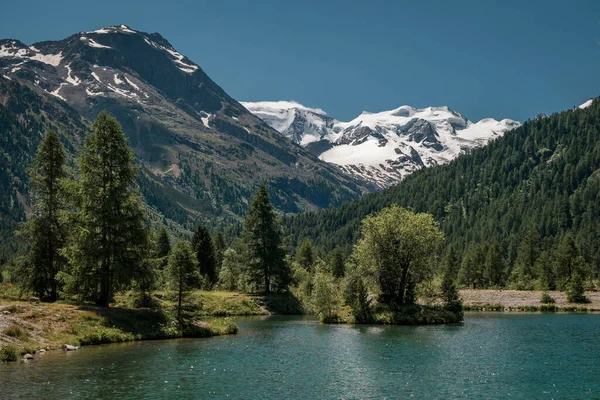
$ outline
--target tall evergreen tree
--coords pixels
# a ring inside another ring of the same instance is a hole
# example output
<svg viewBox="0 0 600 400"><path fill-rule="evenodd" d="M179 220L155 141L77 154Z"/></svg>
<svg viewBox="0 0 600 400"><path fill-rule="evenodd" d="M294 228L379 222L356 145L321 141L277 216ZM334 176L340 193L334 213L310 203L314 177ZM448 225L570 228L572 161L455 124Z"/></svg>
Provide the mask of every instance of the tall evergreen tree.
<svg viewBox="0 0 600 400"><path fill-rule="evenodd" d="M561 241L556 252L556 276L559 282L558 282L561 288L565 288L572 277L578 269L582 261L578 247L570 234L567 234Z"/></svg>
<svg viewBox="0 0 600 400"><path fill-rule="evenodd" d="M205 277L209 285L213 285L217 280L215 254L212 239L207 229L199 224L192 238L192 247L196 255L199 266L199 271L201 275Z"/></svg>
<svg viewBox="0 0 600 400"><path fill-rule="evenodd" d="M279 225L265 185L261 184L250 204L244 223L243 236L246 246L246 253L252 281L268 294L274 286L279 291L286 290L291 280L291 271L284 258L285 254L283 247Z"/></svg>
<svg viewBox="0 0 600 400"><path fill-rule="evenodd" d="M69 261L72 271L71 290L86 298L94 299L98 305L107 306L115 291L125 287L145 270L142 264L148 249L148 229L146 225L146 215L135 185L138 170L133 164L134 157L117 119L102 111L94 122L78 161L80 173L79 180L73 184L77 211L74 215L73 243L68 249Z"/></svg>
<svg viewBox="0 0 600 400"><path fill-rule="evenodd" d="M223 262L224 254L227 249L227 246L224 239L223 232L220 227L212 237L214 251L217 274L218 275Z"/></svg>
<svg viewBox="0 0 600 400"><path fill-rule="evenodd" d="M345 263L344 256L341 249L337 248L330 254L329 263L329 267L332 275L336 278L340 278L345 276Z"/></svg>
<svg viewBox="0 0 600 400"><path fill-rule="evenodd" d="M171 249L171 245L169 236L167 231L165 227L161 226L158 232L156 246L156 257L161 258L166 257L170 253Z"/></svg>
<svg viewBox="0 0 600 400"><path fill-rule="evenodd" d="M484 273L486 286L490 286L497 287L503 286L504 280L505 269L501 250L500 246L497 242L493 242L491 246L488 249L486 256L484 269Z"/></svg>
<svg viewBox="0 0 600 400"><path fill-rule="evenodd" d="M66 175L64 167L66 158L65 151L57 133L53 131L49 131L42 140L38 149L38 153L30 170L30 175L33 192L35 197L34 212L28 221L22 224L20 234L26 239L30 246L28 252L20 264L19 279L22 283L23 288L29 289L42 299L52 301L57 301L59 284L57 274L65 266L65 259L59 252L66 242L66 231L64 223L61 219L61 214L66 208L63 181Z"/></svg>
<svg viewBox="0 0 600 400"><path fill-rule="evenodd" d="M313 249L312 242L308 239L305 238L300 244L296 252L296 262L307 271L312 271L314 266L315 260L315 255Z"/></svg>
<svg viewBox="0 0 600 400"><path fill-rule="evenodd" d="M175 245L171 253L167 266L167 274L172 287L177 293L177 315L180 325L184 324L182 312L184 299L187 292L190 288L197 284L200 279L197 260L190 243L186 241L178 241Z"/></svg>

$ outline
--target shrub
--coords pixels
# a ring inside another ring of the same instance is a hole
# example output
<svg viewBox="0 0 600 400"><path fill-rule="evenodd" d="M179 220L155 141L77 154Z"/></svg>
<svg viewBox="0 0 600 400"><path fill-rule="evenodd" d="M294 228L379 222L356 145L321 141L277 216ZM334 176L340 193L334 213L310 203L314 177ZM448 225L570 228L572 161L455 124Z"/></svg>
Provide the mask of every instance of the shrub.
<svg viewBox="0 0 600 400"><path fill-rule="evenodd" d="M540 301L541 304L555 304L555 299L546 292L544 291L541 296Z"/></svg>
<svg viewBox="0 0 600 400"><path fill-rule="evenodd" d="M19 327L15 325L12 325L3 330L3 334L22 340L27 340L28 336L29 335L25 332Z"/></svg>
<svg viewBox="0 0 600 400"><path fill-rule="evenodd" d="M584 292L583 280L578 273L574 273L572 276L570 281L567 287L567 297L569 302L574 303L585 303L589 302Z"/></svg>
<svg viewBox="0 0 600 400"><path fill-rule="evenodd" d="M0 362L10 362L17 361L18 357L18 353L16 349L14 347L10 346L4 346L0 347Z"/></svg>

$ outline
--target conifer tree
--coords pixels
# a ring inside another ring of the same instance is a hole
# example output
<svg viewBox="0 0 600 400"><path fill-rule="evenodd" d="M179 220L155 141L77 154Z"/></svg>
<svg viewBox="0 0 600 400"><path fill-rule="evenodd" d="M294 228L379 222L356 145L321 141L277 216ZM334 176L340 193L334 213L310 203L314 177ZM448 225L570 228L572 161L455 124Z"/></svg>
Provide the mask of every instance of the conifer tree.
<svg viewBox="0 0 600 400"><path fill-rule="evenodd" d="M206 228L199 224L192 238L192 247L196 255L199 266L199 271L201 275L205 277L211 287L217 280L215 253L211 236Z"/></svg>
<svg viewBox="0 0 600 400"><path fill-rule="evenodd" d="M73 183L77 212L74 213L73 242L67 251L73 279L70 285L71 290L85 298L94 299L98 305L107 306L116 290L126 287L134 279L141 279L140 275L146 270L142 264L148 250L148 229L146 225L146 215L135 185L138 170L133 164L134 157L124 133L115 118L102 111L93 123L78 161L80 175L79 181Z"/></svg>
<svg viewBox="0 0 600 400"><path fill-rule="evenodd" d="M59 282L56 275L64 268L65 260L60 251L66 243L66 228L60 214L66 209L63 181L66 175L64 167L66 158L66 153L57 133L53 131L49 131L42 140L30 171L31 184L35 198L34 212L28 221L22 224L20 234L26 239L30 246L28 252L20 264L19 277L23 288L30 289L42 300L56 301L58 297Z"/></svg>
<svg viewBox="0 0 600 400"><path fill-rule="evenodd" d="M504 264L501 250L500 246L497 242L493 242L491 246L488 249L485 261L485 281L487 286L499 287L503 285L504 281Z"/></svg>
<svg viewBox="0 0 600 400"><path fill-rule="evenodd" d="M309 239L305 238L301 243L296 252L296 262L307 271L312 271L314 267L315 257L313 249L312 243Z"/></svg>
<svg viewBox="0 0 600 400"><path fill-rule="evenodd" d="M345 276L345 265L344 256L340 248L336 248L330 255L329 265L332 275L336 278L340 278Z"/></svg>
<svg viewBox="0 0 600 400"><path fill-rule="evenodd" d="M291 280L291 272L284 259L285 253L282 244L280 228L265 185L261 184L250 204L244 223L243 232L246 248L246 255L252 280L256 286L268 293L274 288L279 291L286 290Z"/></svg>
<svg viewBox="0 0 600 400"><path fill-rule="evenodd" d="M166 257L170 253L171 249L170 239L167 231L165 227L162 225L158 232L157 238L156 249L156 257L161 258Z"/></svg>
<svg viewBox="0 0 600 400"><path fill-rule="evenodd" d="M183 323L182 306L186 294L189 289L198 284L200 278L197 260L190 243L186 241L178 241L172 249L167 266L167 274L172 287L177 292L177 305L176 307L178 320L181 326Z"/></svg>
<svg viewBox="0 0 600 400"><path fill-rule="evenodd" d="M224 254L227 249L227 245L226 245L222 230L220 227L213 236L212 240L213 242L213 246L215 255L215 259L217 274L218 275L223 262Z"/></svg>

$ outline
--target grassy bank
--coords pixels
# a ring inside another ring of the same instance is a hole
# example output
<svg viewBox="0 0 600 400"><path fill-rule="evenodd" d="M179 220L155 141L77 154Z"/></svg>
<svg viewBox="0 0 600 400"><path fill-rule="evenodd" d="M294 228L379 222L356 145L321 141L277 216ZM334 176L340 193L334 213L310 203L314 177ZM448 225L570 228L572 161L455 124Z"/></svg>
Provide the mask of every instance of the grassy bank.
<svg viewBox="0 0 600 400"><path fill-rule="evenodd" d="M32 354L41 349L57 349L66 344L75 346L187 337L207 337L236 333L239 327L228 317L242 315L264 315L270 313L259 299L251 296L229 292L195 291L190 294L184 304L184 312L187 323L182 329L175 317L175 299L172 293L165 291L153 292L143 308L139 307L141 303L140 295L132 292L122 293L116 296L114 304L108 308L62 302L52 303L41 303L25 301L28 296L21 295L14 286L7 284L0 284L0 361L11 361L26 353ZM264 304L269 302L263 299Z"/></svg>
<svg viewBox="0 0 600 400"><path fill-rule="evenodd" d="M495 290L476 290L470 289L459 291L463 300L463 311L497 311L520 312L600 312L600 292L586 292L586 296L589 302L581 304L569 303L565 292L551 291L546 292L548 296L554 300L554 303L542 303L542 296L544 292L539 291Z"/></svg>

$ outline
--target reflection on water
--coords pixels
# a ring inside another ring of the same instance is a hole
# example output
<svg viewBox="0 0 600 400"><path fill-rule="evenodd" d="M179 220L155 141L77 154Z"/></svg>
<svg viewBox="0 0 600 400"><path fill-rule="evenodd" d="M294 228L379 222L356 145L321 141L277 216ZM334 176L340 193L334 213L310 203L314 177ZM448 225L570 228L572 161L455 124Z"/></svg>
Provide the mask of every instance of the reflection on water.
<svg viewBox="0 0 600 400"><path fill-rule="evenodd" d="M463 325L414 327L322 325L312 318L298 317L239 318L240 335L206 339L194 339L89 347L71 353L55 352L37 356L34 362L0 365L0 398L39 398L50 399L83 398L111 399L120 398L346 398L446 398L461 397L484 398L600 398L600 315L488 314L469 314Z"/></svg>

